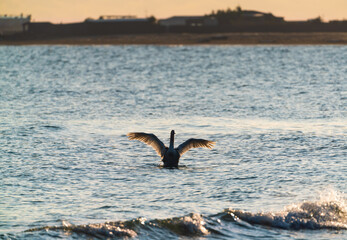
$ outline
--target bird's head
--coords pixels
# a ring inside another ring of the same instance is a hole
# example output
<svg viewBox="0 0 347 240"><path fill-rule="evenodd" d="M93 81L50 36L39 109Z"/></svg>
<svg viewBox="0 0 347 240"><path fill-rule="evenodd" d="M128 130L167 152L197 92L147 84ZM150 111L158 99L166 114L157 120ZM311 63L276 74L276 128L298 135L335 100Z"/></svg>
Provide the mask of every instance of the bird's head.
<svg viewBox="0 0 347 240"><path fill-rule="evenodd" d="M175 131L173 129L171 132L171 135L174 135L175 133Z"/></svg>

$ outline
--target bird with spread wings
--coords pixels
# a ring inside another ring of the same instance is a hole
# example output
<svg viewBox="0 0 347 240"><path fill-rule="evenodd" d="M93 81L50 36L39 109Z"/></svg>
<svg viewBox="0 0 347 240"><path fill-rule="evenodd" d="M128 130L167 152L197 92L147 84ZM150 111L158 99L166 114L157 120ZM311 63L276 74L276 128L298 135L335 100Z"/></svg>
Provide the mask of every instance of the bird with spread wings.
<svg viewBox="0 0 347 240"><path fill-rule="evenodd" d="M133 132L126 134L130 140L137 140L145 143L153 148L157 153L161 157L165 167L173 167L177 168L179 160L182 155L189 150L193 148L205 147L206 148L212 149L215 143L215 142L207 140L202 139L198 139L192 138L179 145L177 148L174 148L174 137L176 131L172 130L170 136L170 143L169 147L165 146L163 142L156 137L155 135L150 133L137 132Z"/></svg>

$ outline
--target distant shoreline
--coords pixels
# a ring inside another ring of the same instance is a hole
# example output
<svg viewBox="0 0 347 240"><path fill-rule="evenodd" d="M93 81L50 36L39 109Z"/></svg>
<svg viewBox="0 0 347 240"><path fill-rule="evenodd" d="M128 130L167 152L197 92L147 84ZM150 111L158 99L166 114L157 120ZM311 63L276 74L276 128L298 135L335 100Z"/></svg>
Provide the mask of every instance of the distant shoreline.
<svg viewBox="0 0 347 240"><path fill-rule="evenodd" d="M263 32L259 33L245 32L243 33L210 33L206 34L188 33L133 34L119 35L87 36L74 37L46 38L24 39L25 38L10 40L0 40L0 45L347 45L347 32L323 32L295 33Z"/></svg>

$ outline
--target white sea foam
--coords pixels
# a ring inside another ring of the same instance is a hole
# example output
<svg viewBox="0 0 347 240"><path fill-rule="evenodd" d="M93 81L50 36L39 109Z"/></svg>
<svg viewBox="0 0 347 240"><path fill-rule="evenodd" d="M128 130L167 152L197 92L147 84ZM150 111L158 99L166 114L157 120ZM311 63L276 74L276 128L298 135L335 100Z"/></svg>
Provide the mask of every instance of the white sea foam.
<svg viewBox="0 0 347 240"><path fill-rule="evenodd" d="M326 228L331 229L347 229L347 216L346 199L344 198L342 193L331 190L325 194L324 193L319 201L305 201L301 203L288 206L282 211L278 212L267 212L253 213L237 210L230 209L226 210L228 217L236 221L241 220L249 223L287 229L322 229Z"/></svg>

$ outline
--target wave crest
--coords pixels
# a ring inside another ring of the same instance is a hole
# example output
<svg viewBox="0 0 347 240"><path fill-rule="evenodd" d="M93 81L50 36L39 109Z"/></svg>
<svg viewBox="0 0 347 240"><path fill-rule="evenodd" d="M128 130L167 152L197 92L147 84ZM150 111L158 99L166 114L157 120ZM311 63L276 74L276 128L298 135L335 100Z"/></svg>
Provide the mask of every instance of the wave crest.
<svg viewBox="0 0 347 240"><path fill-rule="evenodd" d="M347 210L344 199L343 201L328 201L306 202L296 205L291 205L281 212L251 213L240 210L226 209L222 220L237 221L241 220L252 224L256 224L274 227L278 228L298 230L301 229L347 229Z"/></svg>
<svg viewBox="0 0 347 240"><path fill-rule="evenodd" d="M205 235L209 234L209 232L205 227L205 222L202 216L202 215L196 213L192 213L187 216L175 218L171 218L163 220L158 220L152 221L157 223L159 227L165 227L179 235Z"/></svg>
<svg viewBox="0 0 347 240"><path fill-rule="evenodd" d="M62 221L62 226L48 226L40 228L36 228L27 230L26 232L32 232L45 230L46 231L52 230L53 231L62 230L66 233L72 233L83 234L94 237L101 238L108 237L106 238L119 237L136 237L137 233L133 230L127 227L127 222L109 222L97 224L75 225L70 224L66 221Z"/></svg>

